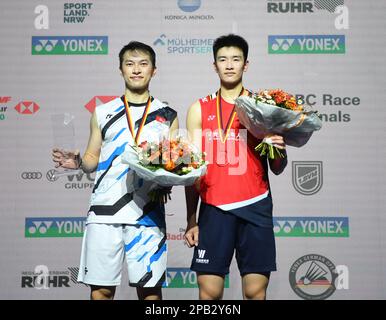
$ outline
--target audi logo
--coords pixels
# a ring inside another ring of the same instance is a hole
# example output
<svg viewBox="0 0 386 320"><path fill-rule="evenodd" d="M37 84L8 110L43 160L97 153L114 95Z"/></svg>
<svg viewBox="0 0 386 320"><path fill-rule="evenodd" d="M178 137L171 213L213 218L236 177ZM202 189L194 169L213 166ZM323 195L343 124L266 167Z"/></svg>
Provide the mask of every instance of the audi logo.
<svg viewBox="0 0 386 320"><path fill-rule="evenodd" d="M42 173L40 172L23 172L21 175L22 179L32 180L33 179L41 179L42 177Z"/></svg>

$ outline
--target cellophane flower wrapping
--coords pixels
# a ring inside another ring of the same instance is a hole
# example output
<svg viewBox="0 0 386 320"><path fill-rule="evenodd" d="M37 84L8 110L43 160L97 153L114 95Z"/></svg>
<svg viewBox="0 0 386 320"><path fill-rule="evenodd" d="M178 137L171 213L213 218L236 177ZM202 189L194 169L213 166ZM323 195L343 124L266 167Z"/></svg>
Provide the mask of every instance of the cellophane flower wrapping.
<svg viewBox="0 0 386 320"><path fill-rule="evenodd" d="M138 176L146 180L154 182L161 186L167 187L180 185L185 186L193 185L198 178L205 174L206 170L206 164L202 156L193 145L179 138L172 140L165 139L160 142L149 142L145 141L138 146L133 146L127 149L122 157L123 162L129 164L130 169L135 171Z"/></svg>
<svg viewBox="0 0 386 320"><path fill-rule="evenodd" d="M314 131L319 130L322 126L322 122L315 111L304 111L302 108L298 110L293 110L285 108L259 101L257 99L246 96L240 96L235 102L237 114L242 125L254 136L259 139L263 139L265 137L273 134L277 134L283 136L285 143L290 146L301 147L307 143Z"/></svg>

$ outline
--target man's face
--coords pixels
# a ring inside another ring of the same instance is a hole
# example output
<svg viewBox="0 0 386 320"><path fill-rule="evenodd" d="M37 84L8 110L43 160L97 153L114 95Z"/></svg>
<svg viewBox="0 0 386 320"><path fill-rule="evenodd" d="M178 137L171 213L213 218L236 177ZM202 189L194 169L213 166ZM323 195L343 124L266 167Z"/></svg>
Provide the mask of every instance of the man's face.
<svg viewBox="0 0 386 320"><path fill-rule="evenodd" d="M146 90L148 88L150 80L154 76L156 72L156 68L152 64L149 54L145 52L135 50L133 51L126 51L123 56L123 59L121 67L121 73L125 81L126 86L129 90L136 91Z"/></svg>
<svg viewBox="0 0 386 320"><path fill-rule="evenodd" d="M247 70L248 65L248 61L245 61L242 50L236 47L224 47L219 49L217 53L216 59L214 63L215 70L218 74L222 83L231 85L239 83L241 81L243 73Z"/></svg>

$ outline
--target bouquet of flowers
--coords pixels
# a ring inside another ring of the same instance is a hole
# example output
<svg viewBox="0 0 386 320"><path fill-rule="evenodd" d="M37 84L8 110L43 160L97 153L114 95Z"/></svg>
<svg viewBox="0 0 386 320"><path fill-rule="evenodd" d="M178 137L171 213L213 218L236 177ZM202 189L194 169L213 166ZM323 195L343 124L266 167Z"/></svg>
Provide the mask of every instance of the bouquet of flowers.
<svg viewBox="0 0 386 320"><path fill-rule="evenodd" d="M237 113L241 123L257 138L264 140L255 148L262 155L268 154L269 158L273 159L278 157L282 157L283 155L278 148L272 146L270 143L269 135L276 134L282 135L286 144L291 146L300 147L307 143L313 132L321 128L322 123L318 116L316 111L306 111L301 101L296 99L294 96L279 89L274 90L264 90L257 93L254 98L246 96L240 96L235 102Z"/></svg>
<svg viewBox="0 0 386 320"><path fill-rule="evenodd" d="M150 180L162 186L185 185L183 186L193 185L196 179L205 174L206 170L206 164L203 158L203 155L198 152L194 145L190 144L182 139L178 138L175 140L169 140L165 139L160 142L143 142L137 146L132 146L132 150L123 154L122 161L129 164L131 169L135 171L137 175L146 180Z"/></svg>

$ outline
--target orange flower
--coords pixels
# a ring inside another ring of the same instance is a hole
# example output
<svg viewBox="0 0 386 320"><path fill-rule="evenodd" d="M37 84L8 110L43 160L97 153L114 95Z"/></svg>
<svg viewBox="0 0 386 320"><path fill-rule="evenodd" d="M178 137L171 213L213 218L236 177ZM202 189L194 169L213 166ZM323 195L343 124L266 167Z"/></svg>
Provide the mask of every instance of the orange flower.
<svg viewBox="0 0 386 320"><path fill-rule="evenodd" d="M157 170L157 168L162 168L170 172L172 172L178 175L182 175L186 174L192 170L191 162L194 161L193 167L198 168L204 164L202 156L194 153L190 144L184 142L179 139L175 140L167 140L165 139L158 143L154 142L148 143L142 143L138 151L141 155L140 163L145 167L149 166L152 171Z"/></svg>
<svg viewBox="0 0 386 320"><path fill-rule="evenodd" d="M173 161L169 160L164 166L165 170L170 171L172 171L175 167L175 163Z"/></svg>
<svg viewBox="0 0 386 320"><path fill-rule="evenodd" d="M279 104L283 103L286 99L286 94L281 90L273 90L271 94L270 94L273 98L276 103Z"/></svg>
<svg viewBox="0 0 386 320"><path fill-rule="evenodd" d="M288 99L290 100L285 101L285 104L286 108L293 110L297 110L296 109L298 106L296 102L295 98L291 97L293 98Z"/></svg>

